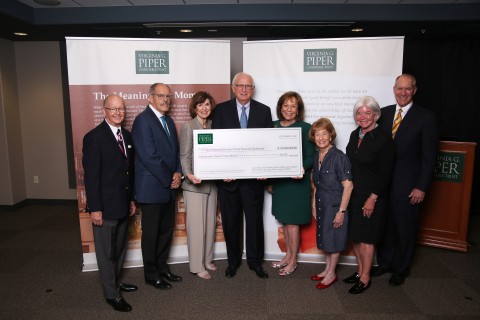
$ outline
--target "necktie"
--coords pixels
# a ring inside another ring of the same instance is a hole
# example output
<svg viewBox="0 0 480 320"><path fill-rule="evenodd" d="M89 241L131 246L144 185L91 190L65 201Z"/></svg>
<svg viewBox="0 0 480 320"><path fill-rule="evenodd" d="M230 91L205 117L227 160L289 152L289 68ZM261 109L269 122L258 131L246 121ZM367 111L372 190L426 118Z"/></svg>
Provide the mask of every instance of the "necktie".
<svg viewBox="0 0 480 320"><path fill-rule="evenodd" d="M121 133L121 131L119 128L117 131L117 141L120 148L123 154L126 156L125 150L124 147L123 137Z"/></svg>
<svg viewBox="0 0 480 320"><path fill-rule="evenodd" d="M172 143L170 135L166 121L164 116L161 116L160 119L164 129L167 134L168 139L171 145L171 143Z"/></svg>
<svg viewBox="0 0 480 320"><path fill-rule="evenodd" d="M396 138L395 137L395 135L402 121L402 117L401 114L403 110L400 108L394 120L394 122L392 128L392 139Z"/></svg>
<svg viewBox="0 0 480 320"><path fill-rule="evenodd" d="M243 106L241 107L242 111L240 119L240 124L241 128L246 128L247 126L247 121L246 108L247 107Z"/></svg>

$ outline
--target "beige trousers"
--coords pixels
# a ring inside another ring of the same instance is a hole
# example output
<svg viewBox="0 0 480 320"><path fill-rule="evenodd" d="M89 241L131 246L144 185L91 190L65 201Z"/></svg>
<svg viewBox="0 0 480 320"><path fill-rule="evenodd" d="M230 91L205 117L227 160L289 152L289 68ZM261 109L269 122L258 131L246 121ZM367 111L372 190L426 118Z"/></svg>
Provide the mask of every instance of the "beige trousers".
<svg viewBox="0 0 480 320"><path fill-rule="evenodd" d="M214 253L214 245L216 226L217 198L217 192L216 188L212 188L210 194L191 192L184 189L183 193L186 211L186 221L187 243L189 258L189 262L190 272L197 273L205 271L205 264L213 261Z"/></svg>

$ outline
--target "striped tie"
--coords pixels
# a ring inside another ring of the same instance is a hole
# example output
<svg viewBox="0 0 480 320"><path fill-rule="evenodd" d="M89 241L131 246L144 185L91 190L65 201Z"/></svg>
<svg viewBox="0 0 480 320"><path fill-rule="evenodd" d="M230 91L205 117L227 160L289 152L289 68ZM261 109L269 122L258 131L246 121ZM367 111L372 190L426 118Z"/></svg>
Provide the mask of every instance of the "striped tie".
<svg viewBox="0 0 480 320"><path fill-rule="evenodd" d="M121 150L124 155L125 157L126 155L124 147L123 137L121 133L121 131L119 128L117 131L117 141L119 146Z"/></svg>
<svg viewBox="0 0 480 320"><path fill-rule="evenodd" d="M168 126L167 124L164 116L161 116L160 119L163 127L167 135L168 139L170 143L171 145L172 143L172 142L169 130L168 131Z"/></svg>
<svg viewBox="0 0 480 320"><path fill-rule="evenodd" d="M401 114L403 110L400 108L394 120L393 126L392 129L392 139L396 138L395 137L395 135L402 121L402 117Z"/></svg>

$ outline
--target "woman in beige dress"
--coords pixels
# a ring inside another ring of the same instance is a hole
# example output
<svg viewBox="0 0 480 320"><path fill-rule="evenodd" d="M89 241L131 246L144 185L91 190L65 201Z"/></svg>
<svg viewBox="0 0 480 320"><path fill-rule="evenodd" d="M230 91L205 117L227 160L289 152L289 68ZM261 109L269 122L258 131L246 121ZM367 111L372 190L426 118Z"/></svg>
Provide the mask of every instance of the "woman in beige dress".
<svg viewBox="0 0 480 320"><path fill-rule="evenodd" d="M181 186L182 187L186 211L186 222L187 242L190 272L194 273L198 276L204 279L212 278L208 271L216 270L216 266L213 264L215 231L216 223L217 197L217 189L214 181L203 181L197 178L193 173L193 130L211 129L211 121L209 118L215 106L214 100L210 94L201 90L193 96L189 107L189 111L192 119L182 126L180 137L180 154L182 169L185 178Z"/></svg>

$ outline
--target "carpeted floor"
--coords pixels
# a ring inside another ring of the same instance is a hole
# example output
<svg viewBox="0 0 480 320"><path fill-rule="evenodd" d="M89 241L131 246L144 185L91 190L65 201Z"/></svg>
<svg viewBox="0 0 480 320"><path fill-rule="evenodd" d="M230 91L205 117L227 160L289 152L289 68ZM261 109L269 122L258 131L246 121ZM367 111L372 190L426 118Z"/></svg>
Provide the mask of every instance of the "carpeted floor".
<svg viewBox="0 0 480 320"><path fill-rule="evenodd" d="M82 260L78 215L76 204L66 205L28 205L14 211L0 211L0 319L133 319L137 320L148 319L276 319L280 320L297 319L389 319L480 319L480 216L473 216L470 220L469 238L471 245L466 253L419 246L411 274L402 287L392 287L388 285L389 274L373 279L371 288L361 295L351 295L347 292L350 286L340 281L327 290L317 290L309 277L321 270L322 265L301 263L293 274L287 277L280 277L265 264L270 276L269 280L260 279L243 264L234 279L224 278L225 261L216 261L219 270L212 272L212 280L203 280L189 273L188 264L171 265L172 272L183 276L183 282L164 292L143 284L143 268L124 269L124 281L140 286L137 292L124 294L125 299L132 305L133 311L125 314L114 311L104 300L97 272L81 272ZM343 278L356 271L354 266L338 266L338 278Z"/></svg>

